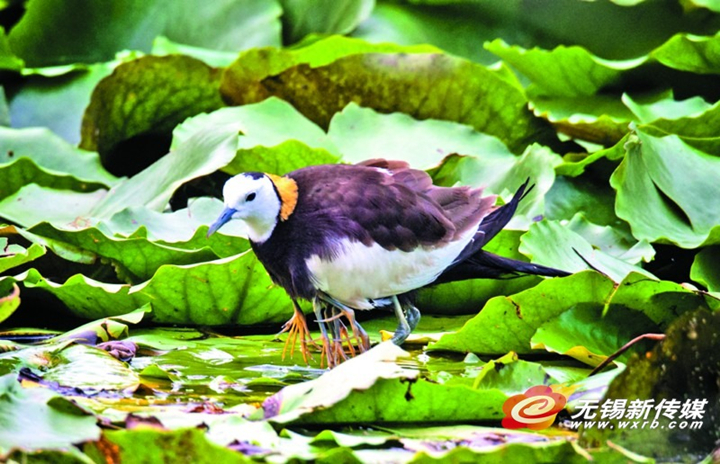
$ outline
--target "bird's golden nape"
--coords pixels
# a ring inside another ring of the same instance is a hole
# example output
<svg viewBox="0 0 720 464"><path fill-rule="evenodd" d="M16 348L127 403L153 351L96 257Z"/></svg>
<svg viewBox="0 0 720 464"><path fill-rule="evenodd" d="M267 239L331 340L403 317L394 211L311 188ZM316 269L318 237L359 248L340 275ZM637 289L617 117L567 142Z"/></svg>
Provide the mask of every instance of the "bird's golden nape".
<svg viewBox="0 0 720 464"><path fill-rule="evenodd" d="M303 358L308 361L310 345L316 345L310 336L305 317L298 303L300 299L311 301L321 335L321 361L332 367L350 355L367 350L370 345L369 337L355 319L355 311L385 307L395 313L398 323L392 341L398 345L404 342L420 320L420 313L413 303L413 296L417 290L440 283L467 279L505 277L521 273L551 276L568 275L563 271L497 256L482 249L511 219L519 203L529 190L529 180L518 187L512 200L501 206L495 206L495 196L482 194L482 190L468 187L437 187L425 171L411 169L407 163L378 159L354 165L326 165L306 167L281 176L258 173L242 173L228 180L224 190L224 210L208 232L213 232L232 219L246 223L252 248L276 285L282 286L292 299L294 315L282 328L288 335L283 355L299 341Z"/></svg>

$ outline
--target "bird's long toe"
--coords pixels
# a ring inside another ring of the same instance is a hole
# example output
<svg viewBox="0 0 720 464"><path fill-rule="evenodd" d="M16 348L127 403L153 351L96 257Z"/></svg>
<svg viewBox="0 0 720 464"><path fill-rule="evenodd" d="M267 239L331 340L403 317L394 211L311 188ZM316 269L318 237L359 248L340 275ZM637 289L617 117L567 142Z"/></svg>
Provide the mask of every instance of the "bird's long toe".
<svg viewBox="0 0 720 464"><path fill-rule="evenodd" d="M300 342L300 350L304 361L307 365L312 357L309 350L308 345L312 345L317 349L319 348L310 335L305 316L300 309L298 305L294 301L294 313L290 320L286 322L278 336L283 333L287 332L288 336L284 345L282 355L283 361L287 353L288 347L290 347L290 358L294 357L294 351L298 341Z"/></svg>

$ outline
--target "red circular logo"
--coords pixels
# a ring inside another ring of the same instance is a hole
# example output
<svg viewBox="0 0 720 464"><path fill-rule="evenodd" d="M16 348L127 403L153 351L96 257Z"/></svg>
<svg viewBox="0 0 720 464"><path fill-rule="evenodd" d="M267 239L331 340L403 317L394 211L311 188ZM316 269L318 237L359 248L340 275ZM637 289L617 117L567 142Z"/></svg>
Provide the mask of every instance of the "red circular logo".
<svg viewBox="0 0 720 464"><path fill-rule="evenodd" d="M541 385L532 387L522 394L515 395L507 399L503 406L503 410L505 417L502 421L502 426L509 429L528 428L534 430L542 430L552 425L558 412L559 412L565 407L567 400L565 396L560 393L556 393L550 387Z"/></svg>

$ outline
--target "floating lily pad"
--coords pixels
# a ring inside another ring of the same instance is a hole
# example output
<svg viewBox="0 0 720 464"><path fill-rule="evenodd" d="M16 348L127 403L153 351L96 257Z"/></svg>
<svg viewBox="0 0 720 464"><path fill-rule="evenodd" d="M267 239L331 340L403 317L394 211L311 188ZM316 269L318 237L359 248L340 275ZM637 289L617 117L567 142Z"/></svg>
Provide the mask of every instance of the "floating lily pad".
<svg viewBox="0 0 720 464"><path fill-rule="evenodd" d="M0 377L0 396L3 400L0 404L0 409L3 419L0 423L0 456L5 456L13 450L31 451L43 449L68 450L75 444L99 439L101 430L96 423L96 418L69 401L45 388L23 388L13 373Z"/></svg>

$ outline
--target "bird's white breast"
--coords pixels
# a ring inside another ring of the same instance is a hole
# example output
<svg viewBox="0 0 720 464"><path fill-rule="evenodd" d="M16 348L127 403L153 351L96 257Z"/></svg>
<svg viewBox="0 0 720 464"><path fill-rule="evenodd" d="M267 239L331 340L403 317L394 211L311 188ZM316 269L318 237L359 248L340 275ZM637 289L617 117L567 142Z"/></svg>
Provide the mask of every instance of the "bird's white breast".
<svg viewBox="0 0 720 464"><path fill-rule="evenodd" d="M433 247L419 247L412 251L388 250L377 244L370 246L344 239L340 242L338 253L330 260L323 260L316 254L305 261L315 287L354 309L370 309L374 307L369 300L378 299L407 292L424 286L432 282L451 264L473 237L475 230L471 229L459 239L441 246Z"/></svg>

